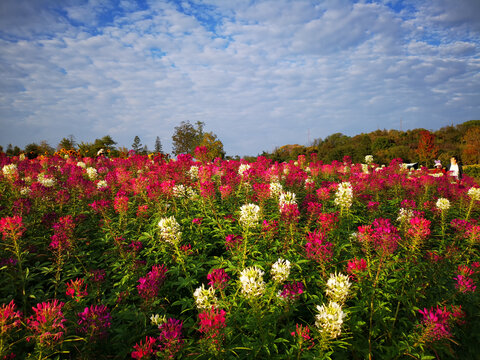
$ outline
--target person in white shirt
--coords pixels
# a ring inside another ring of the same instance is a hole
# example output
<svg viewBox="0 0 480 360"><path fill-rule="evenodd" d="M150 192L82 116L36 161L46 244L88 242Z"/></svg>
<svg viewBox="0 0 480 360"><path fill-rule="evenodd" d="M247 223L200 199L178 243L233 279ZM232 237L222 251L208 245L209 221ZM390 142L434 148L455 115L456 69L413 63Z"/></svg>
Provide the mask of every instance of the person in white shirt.
<svg viewBox="0 0 480 360"><path fill-rule="evenodd" d="M454 177L459 180L462 179L463 175L463 170L462 165L458 162L458 158L456 156L452 156L450 160L450 164L449 171L450 175Z"/></svg>

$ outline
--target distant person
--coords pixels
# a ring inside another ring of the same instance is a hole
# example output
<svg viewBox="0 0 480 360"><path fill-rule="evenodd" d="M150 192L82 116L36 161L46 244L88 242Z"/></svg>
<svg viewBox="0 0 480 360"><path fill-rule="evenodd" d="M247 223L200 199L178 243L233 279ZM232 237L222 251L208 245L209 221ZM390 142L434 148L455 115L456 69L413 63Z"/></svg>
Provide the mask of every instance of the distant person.
<svg viewBox="0 0 480 360"><path fill-rule="evenodd" d="M450 160L450 166L448 170L449 171L449 175L456 178L457 180L461 180L463 176L463 168L460 162L457 157L458 156L452 156Z"/></svg>
<svg viewBox="0 0 480 360"><path fill-rule="evenodd" d="M432 173L437 174L445 174L446 172L446 170L444 169L440 160L435 160L434 163L434 171L433 169Z"/></svg>

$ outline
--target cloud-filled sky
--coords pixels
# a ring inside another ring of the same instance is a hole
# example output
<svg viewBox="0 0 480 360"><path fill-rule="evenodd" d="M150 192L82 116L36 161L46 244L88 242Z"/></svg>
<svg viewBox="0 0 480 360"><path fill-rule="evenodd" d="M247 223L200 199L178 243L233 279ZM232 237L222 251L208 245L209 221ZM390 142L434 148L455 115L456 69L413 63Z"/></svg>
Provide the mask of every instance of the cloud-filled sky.
<svg viewBox="0 0 480 360"><path fill-rule="evenodd" d="M331 0L83 0L1 0L0 8L0 145L12 144L20 146L44 140L55 147L62 138L72 134L78 142L91 142L108 134L121 146L130 147L136 134L151 150L158 135L165 151L171 152L171 138L180 121L205 122L205 131L213 131L223 143L227 155L256 155L286 144L303 144L339 132L350 136L379 129L437 129L443 126L480 118L480 0L388 0L366 1Z"/></svg>

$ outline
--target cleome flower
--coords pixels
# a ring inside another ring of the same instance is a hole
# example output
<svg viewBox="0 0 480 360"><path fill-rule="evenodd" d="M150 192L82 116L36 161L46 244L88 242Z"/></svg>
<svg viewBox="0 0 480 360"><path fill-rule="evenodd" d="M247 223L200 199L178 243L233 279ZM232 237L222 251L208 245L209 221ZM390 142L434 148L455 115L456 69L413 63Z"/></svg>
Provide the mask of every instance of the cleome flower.
<svg viewBox="0 0 480 360"><path fill-rule="evenodd" d="M474 201L480 201L480 188L472 187L468 190L467 195Z"/></svg>
<svg viewBox="0 0 480 360"><path fill-rule="evenodd" d="M281 208L284 206L282 205L291 204L296 204L296 194L291 192L281 192L279 198L279 208Z"/></svg>
<svg viewBox="0 0 480 360"><path fill-rule="evenodd" d="M249 228L255 227L256 223L259 221L260 217L260 208L258 205L254 204L245 204L247 205L243 205L240 209L240 217L239 221L242 226L248 229Z"/></svg>
<svg viewBox="0 0 480 360"><path fill-rule="evenodd" d="M160 235L163 240L170 243L174 244L179 242L181 238L180 226L173 215L170 217L161 219L158 224L160 231Z"/></svg>
<svg viewBox="0 0 480 360"><path fill-rule="evenodd" d="M217 301L218 303L215 293L215 288L211 286L207 287L206 289L203 283L202 286L197 288L194 293L195 302L198 309L201 310L209 309L217 306Z"/></svg>
<svg viewBox="0 0 480 360"><path fill-rule="evenodd" d="M328 305L323 304L317 306L318 313L315 317L315 323L316 327L320 330L320 332L330 338L337 338L341 333L341 329L345 315L340 304L330 301Z"/></svg>
<svg viewBox="0 0 480 360"><path fill-rule="evenodd" d="M264 272L255 266L254 267L250 267L243 270L240 275L240 280L242 288L242 292L244 296L250 299L261 296L264 293L266 284L263 279Z"/></svg>
<svg viewBox="0 0 480 360"><path fill-rule="evenodd" d="M436 203L436 206L439 210L444 211L448 210L449 209L451 205L449 200L445 198L439 198Z"/></svg>
<svg viewBox="0 0 480 360"><path fill-rule="evenodd" d="M343 209L348 209L351 207L353 198L353 189L350 183L348 182L343 182L338 185L338 186L337 190L335 194L335 198L334 203L339 206Z"/></svg>
<svg viewBox="0 0 480 360"><path fill-rule="evenodd" d="M274 282L279 283L283 283L288 277L290 273L290 270L291 266L289 261L279 258L272 266L271 272Z"/></svg>
<svg viewBox="0 0 480 360"><path fill-rule="evenodd" d="M349 294L349 291L351 284L349 280L349 276L340 273L336 274L331 274L326 284L327 288L326 293L327 297L332 301L339 304L344 304Z"/></svg>

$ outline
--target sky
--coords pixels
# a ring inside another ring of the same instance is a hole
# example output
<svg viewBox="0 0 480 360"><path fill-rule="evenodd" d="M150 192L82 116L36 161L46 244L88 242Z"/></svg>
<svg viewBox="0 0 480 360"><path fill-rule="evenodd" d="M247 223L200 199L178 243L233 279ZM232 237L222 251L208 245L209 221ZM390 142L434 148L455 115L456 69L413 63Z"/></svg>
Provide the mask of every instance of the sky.
<svg viewBox="0 0 480 360"><path fill-rule="evenodd" d="M190 0L183 1L151 0L0 0L0 146L11 144L21 146L44 140L55 147L63 138L73 134L77 142L90 142L109 134L121 146L131 148L135 135L152 150L158 135L166 152L172 152L172 134L182 121L205 122L205 131L215 133L222 142L227 155L257 155L287 144L306 145L335 133L351 136L381 129L404 130L418 128L435 130L445 126L480 118L480 0L384 0L372 1L318 0Z"/></svg>

